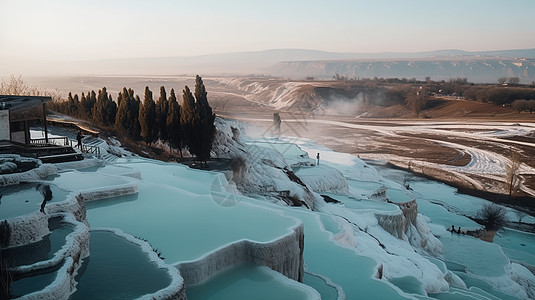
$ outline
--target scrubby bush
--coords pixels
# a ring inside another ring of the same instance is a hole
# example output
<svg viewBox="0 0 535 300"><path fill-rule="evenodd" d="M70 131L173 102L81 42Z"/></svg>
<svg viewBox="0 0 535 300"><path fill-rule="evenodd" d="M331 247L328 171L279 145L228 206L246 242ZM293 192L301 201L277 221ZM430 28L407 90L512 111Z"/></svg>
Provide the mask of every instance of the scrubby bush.
<svg viewBox="0 0 535 300"><path fill-rule="evenodd" d="M6 219L5 221L0 222L0 247L7 247L9 243L11 234L11 229L9 224ZM0 197L1 199L1 195Z"/></svg>
<svg viewBox="0 0 535 300"><path fill-rule="evenodd" d="M3 256L2 250L0 248L0 299L11 299L13 276L14 278L13 273L10 269L6 259Z"/></svg>
<svg viewBox="0 0 535 300"><path fill-rule="evenodd" d="M498 230L504 226L507 220L506 215L507 211L505 207L494 204L484 204L481 208L477 213L477 217L485 227L486 230Z"/></svg>

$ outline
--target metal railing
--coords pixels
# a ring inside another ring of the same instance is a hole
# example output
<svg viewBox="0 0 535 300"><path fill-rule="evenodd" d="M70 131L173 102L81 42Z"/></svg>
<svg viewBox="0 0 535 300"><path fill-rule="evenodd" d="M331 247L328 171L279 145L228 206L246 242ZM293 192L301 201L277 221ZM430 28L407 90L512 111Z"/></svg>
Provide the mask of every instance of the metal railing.
<svg viewBox="0 0 535 300"><path fill-rule="evenodd" d="M45 138L30 139L30 144L36 146L46 146L52 144L62 146L69 146L73 148L79 148L82 153L88 153L92 154L100 159L100 148L95 146L86 145L82 144L81 148L74 144L77 142L70 140L66 137L55 137L51 138L48 138L48 144Z"/></svg>
<svg viewBox="0 0 535 300"><path fill-rule="evenodd" d="M77 142L78 141L74 141L70 140L70 146L73 148L79 148L82 153L89 153L99 158L101 157L100 148L101 147L87 145L81 144L81 147L78 147ZM76 146L75 144L76 142Z"/></svg>
<svg viewBox="0 0 535 300"><path fill-rule="evenodd" d="M43 138L30 139L30 144L37 146L44 146L52 144L63 146L67 146L69 145L69 141L67 137L49 137L47 143L47 139Z"/></svg>

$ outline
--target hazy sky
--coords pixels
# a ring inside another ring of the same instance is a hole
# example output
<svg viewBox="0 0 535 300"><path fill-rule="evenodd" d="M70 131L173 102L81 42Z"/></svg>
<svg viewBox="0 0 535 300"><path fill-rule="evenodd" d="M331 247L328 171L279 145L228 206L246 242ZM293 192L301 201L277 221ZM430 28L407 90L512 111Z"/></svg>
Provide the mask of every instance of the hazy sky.
<svg viewBox="0 0 535 300"><path fill-rule="evenodd" d="M535 48L535 27L533 20L535 0L496 1L492 0L452 0L446 1L424 0L382 1L374 0L286 1L222 0L83 0L0 0L0 67L12 69L15 64L37 63L41 61L89 60L94 59L201 55L227 52L250 51L284 48L313 49L340 52L375 52L424 51L442 49L485 50Z"/></svg>

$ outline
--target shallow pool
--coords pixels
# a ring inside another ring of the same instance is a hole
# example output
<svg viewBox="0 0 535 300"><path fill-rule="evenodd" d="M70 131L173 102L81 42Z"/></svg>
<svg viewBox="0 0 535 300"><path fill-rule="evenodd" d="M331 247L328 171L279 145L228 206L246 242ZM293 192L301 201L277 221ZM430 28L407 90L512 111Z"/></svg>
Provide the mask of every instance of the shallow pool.
<svg viewBox="0 0 535 300"><path fill-rule="evenodd" d="M106 189L116 186L132 185L132 181L128 178L119 176L113 176L105 174L90 172L66 171L50 177L49 179L55 184L63 188L76 191L90 191Z"/></svg>
<svg viewBox="0 0 535 300"><path fill-rule="evenodd" d="M376 261L368 257L357 255L354 250L336 244L332 241L328 232L321 229L317 214L298 208L284 208L285 214L291 215L297 217L304 223L305 233L305 246L304 257L306 266L309 271L315 274L320 274L329 278L336 284L342 287L346 295L346 299L404 299L405 297L401 295L392 287L384 281L373 278L376 271L377 265Z"/></svg>
<svg viewBox="0 0 535 300"><path fill-rule="evenodd" d="M394 204L390 203L371 200L363 199L356 199L352 197L331 194L327 193L323 193L337 200L342 202L346 208L354 209L359 210L368 210L388 212L398 212L400 211L398 206Z"/></svg>
<svg viewBox="0 0 535 300"><path fill-rule="evenodd" d="M421 282L415 277L413 276L403 276L405 277L391 278L388 281L395 285L403 291L409 294L412 294L426 296L427 294L424 289Z"/></svg>
<svg viewBox="0 0 535 300"><path fill-rule="evenodd" d="M48 286L55 280L58 275L58 271L61 267L61 265L52 269L48 269L44 271L35 272L27 275L28 276L17 280L13 282L12 289L12 294L13 298L20 297L32 293L40 291L44 289Z"/></svg>
<svg viewBox="0 0 535 300"><path fill-rule="evenodd" d="M382 188L385 186L381 183L369 181L363 181L352 179L346 178L349 190L350 193L358 197L367 198L376 193Z"/></svg>
<svg viewBox="0 0 535 300"><path fill-rule="evenodd" d="M304 280L303 280L306 285L310 286L319 292L322 300L338 300L338 292L336 288L330 285L322 278L318 276L313 275L309 273L305 272L304 276Z"/></svg>
<svg viewBox="0 0 535 300"><path fill-rule="evenodd" d="M53 258L56 252L61 249L66 242L66 236L75 230L73 224L62 222L62 218L49 218L49 226L50 234L43 237L43 239L35 243L22 246L14 247L3 250L4 259L5 257L9 264L14 267L25 265L30 265L41 261L45 261Z"/></svg>
<svg viewBox="0 0 535 300"><path fill-rule="evenodd" d="M456 214L447 210L446 208L441 205L433 203L428 200L424 199L417 199L418 207L418 211L426 216L430 218L432 223L441 225L445 228L450 228L453 224L457 230L460 225L461 229L474 229L483 228L478 223L464 216Z"/></svg>
<svg viewBox="0 0 535 300"><path fill-rule="evenodd" d="M96 166L83 169L82 169L78 171L85 172L96 172L104 174L113 175L129 175L135 172L136 170L129 168L120 166L112 165L106 165L104 166Z"/></svg>
<svg viewBox="0 0 535 300"><path fill-rule="evenodd" d="M285 157L289 158L293 157L308 156L307 152L306 152L301 149L294 143L285 142L281 140L269 139L271 140L251 140L246 143L251 147L257 146L275 150Z"/></svg>
<svg viewBox="0 0 535 300"><path fill-rule="evenodd" d="M158 268L155 262L151 261L146 253L139 246L112 232L104 231L90 231L90 256L85 258L76 278L77 284L76 290L69 299L134 299L146 294L153 293L165 288L171 283L171 278L165 269Z"/></svg>
<svg viewBox="0 0 535 300"><path fill-rule="evenodd" d="M211 196L206 184L199 190L198 186L189 185L189 181L197 180L203 182L218 181L220 174L192 170L181 165L167 164L135 163L136 167L141 173L144 180L140 182L137 196L122 196L106 200L87 203L87 219L92 227L109 227L118 228L135 236L148 239L152 245L162 251L167 263L171 264L198 259L206 254L230 243L245 239L261 242L271 241L290 232L291 228L297 224L297 220L283 216L275 210L268 209L242 201L233 206L227 207L219 205Z"/></svg>
<svg viewBox="0 0 535 300"><path fill-rule="evenodd" d="M410 193L409 191L397 189L395 188L387 188L387 195L392 202L397 203L401 203L410 201L415 199Z"/></svg>
<svg viewBox="0 0 535 300"><path fill-rule="evenodd" d="M33 182L31 183L24 183L13 186L0 187L0 220L16 217L35 212L40 210L44 197L41 191L45 186L49 186L50 190L52 193L52 197L48 202L55 202L64 201L70 192L66 189L61 188L54 184L38 182Z"/></svg>
<svg viewBox="0 0 535 300"><path fill-rule="evenodd" d="M442 242L444 249L444 256L445 260L457 263L465 267L467 271L477 276L492 277L497 277L505 274L505 266L509 263L509 259L504 254L499 245L482 241L473 237L460 234L452 234L448 233L440 236L439 240Z"/></svg>
<svg viewBox="0 0 535 300"><path fill-rule="evenodd" d="M501 245L504 252L509 258L520 263L532 266L535 266L535 234L520 231L506 228L505 230L497 233L494 239L494 243Z"/></svg>
<svg viewBox="0 0 535 300"><path fill-rule="evenodd" d="M484 281L470 276L465 273L461 272L454 271L453 273L460 277L466 285L468 289L453 288L446 292L428 295L433 298L444 300L471 299L490 299L513 300L518 299L518 298L502 293L493 289L491 285Z"/></svg>
<svg viewBox="0 0 535 300"><path fill-rule="evenodd" d="M278 273L266 267L255 266L250 264L244 264L227 269L215 275L201 285L189 286L185 289L189 300L201 300L208 299L215 300L219 299L223 300L230 299L255 299L259 300L284 299L290 300L309 299L316 293L312 288L289 279Z"/></svg>

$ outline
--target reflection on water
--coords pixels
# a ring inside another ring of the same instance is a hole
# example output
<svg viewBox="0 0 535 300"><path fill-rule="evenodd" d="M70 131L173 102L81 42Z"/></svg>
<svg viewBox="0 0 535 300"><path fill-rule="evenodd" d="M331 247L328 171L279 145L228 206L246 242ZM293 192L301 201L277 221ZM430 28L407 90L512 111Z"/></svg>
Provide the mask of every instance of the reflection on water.
<svg viewBox="0 0 535 300"><path fill-rule="evenodd" d="M172 282L166 270L158 268L155 262L149 260L147 253L143 252L141 247L111 232L101 231L90 231L90 256L84 260L76 278L78 283L76 292L71 295L70 299L133 299L149 293L153 293L168 286Z"/></svg>
<svg viewBox="0 0 535 300"><path fill-rule="evenodd" d="M38 211L39 211L45 197L44 192L49 199L48 202L55 202L64 201L69 193L70 192L53 184L46 184L35 182L31 183L24 183L12 186L0 187L0 220L20 216ZM45 187L49 185L49 189Z"/></svg>
<svg viewBox="0 0 535 300"><path fill-rule="evenodd" d="M5 257L11 266L15 266L30 265L40 261L44 261L53 258L56 252L61 249L66 242L66 236L73 231L74 225L62 222L62 218L51 218L49 221L49 230L52 232L39 241L31 244L10 248L3 250L4 259Z"/></svg>

